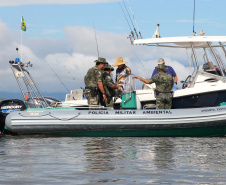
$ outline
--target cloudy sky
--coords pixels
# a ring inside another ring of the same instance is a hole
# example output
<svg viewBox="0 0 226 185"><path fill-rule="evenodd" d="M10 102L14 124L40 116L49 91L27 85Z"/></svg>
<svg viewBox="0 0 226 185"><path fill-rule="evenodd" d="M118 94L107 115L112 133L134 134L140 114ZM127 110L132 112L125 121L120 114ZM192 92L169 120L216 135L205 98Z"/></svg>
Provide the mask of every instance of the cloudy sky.
<svg viewBox="0 0 226 185"><path fill-rule="evenodd" d="M193 0L127 0L122 1L114 0L31 0L0 0L0 7L0 82L1 92L8 92L10 91L19 92L19 88L13 75L8 61L17 58L16 47L22 52L22 62L32 61L33 66L30 71L39 88L44 92L67 92L58 77L62 80L65 85L69 90L84 87L83 79L88 69L94 65L94 61L97 57L97 53L96 38L98 44L99 52L101 57L105 57L110 64L114 63L116 58L120 56L126 61L131 69L133 74L148 78L156 65L156 61L160 57L164 58L167 64L172 66L175 70L180 80L184 80L191 70L187 61L186 51L163 48L159 48L140 46L132 46L128 38L130 31L127 20L130 22L130 17L126 19L122 11L121 6L124 8L124 12L127 16L126 6L130 14L130 7L131 7L142 35L145 38L151 38L156 28L156 24L160 22L160 33L162 37L188 36L192 35L193 25ZM225 35L226 31L225 10L226 0L196 0L196 15L195 30L198 34L201 29L205 30L206 35ZM21 16L23 16L27 26L27 31L22 33L22 38L20 28L21 20ZM137 80L138 88L142 86ZM95 25L96 37L94 30ZM135 22L132 23L136 26Z"/></svg>

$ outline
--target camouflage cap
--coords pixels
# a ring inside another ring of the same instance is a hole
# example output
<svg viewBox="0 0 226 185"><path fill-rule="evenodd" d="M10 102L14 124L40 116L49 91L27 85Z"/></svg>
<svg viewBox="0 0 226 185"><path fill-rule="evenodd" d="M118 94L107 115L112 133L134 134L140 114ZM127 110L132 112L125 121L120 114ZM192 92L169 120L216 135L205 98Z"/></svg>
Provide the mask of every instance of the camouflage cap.
<svg viewBox="0 0 226 185"><path fill-rule="evenodd" d="M167 67L163 64L157 64L159 65L154 68L159 69L166 71L165 70L169 68Z"/></svg>
<svg viewBox="0 0 226 185"><path fill-rule="evenodd" d="M105 58L99 57L98 60L93 61L96 62L97 64L97 62L101 63L108 64L108 63Z"/></svg>
<svg viewBox="0 0 226 185"><path fill-rule="evenodd" d="M109 70L114 71L114 69L111 65L107 64L107 66L106 64L104 70L107 70L105 71Z"/></svg>

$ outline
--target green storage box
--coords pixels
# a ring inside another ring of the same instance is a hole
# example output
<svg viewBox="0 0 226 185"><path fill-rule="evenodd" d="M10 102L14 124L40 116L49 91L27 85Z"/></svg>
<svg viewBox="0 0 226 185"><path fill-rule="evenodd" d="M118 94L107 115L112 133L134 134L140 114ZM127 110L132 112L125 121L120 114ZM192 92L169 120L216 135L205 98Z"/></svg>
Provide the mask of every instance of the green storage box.
<svg viewBox="0 0 226 185"><path fill-rule="evenodd" d="M130 94L126 94L122 95L122 109L135 109L137 108L136 103L136 97L135 93L128 93Z"/></svg>
<svg viewBox="0 0 226 185"><path fill-rule="evenodd" d="M222 102L221 104L220 102L220 106L225 106L226 104L226 102Z"/></svg>

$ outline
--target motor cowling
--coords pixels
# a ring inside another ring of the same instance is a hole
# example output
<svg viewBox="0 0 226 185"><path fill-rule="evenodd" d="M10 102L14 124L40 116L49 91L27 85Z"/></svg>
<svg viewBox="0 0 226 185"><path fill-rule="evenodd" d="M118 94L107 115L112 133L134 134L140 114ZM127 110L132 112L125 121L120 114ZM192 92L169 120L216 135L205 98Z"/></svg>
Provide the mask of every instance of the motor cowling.
<svg viewBox="0 0 226 185"><path fill-rule="evenodd" d="M13 111L22 111L26 109L27 107L23 101L18 99L6 99L8 100L4 100L0 102L0 132L2 133L4 132L5 124L5 119L8 114Z"/></svg>

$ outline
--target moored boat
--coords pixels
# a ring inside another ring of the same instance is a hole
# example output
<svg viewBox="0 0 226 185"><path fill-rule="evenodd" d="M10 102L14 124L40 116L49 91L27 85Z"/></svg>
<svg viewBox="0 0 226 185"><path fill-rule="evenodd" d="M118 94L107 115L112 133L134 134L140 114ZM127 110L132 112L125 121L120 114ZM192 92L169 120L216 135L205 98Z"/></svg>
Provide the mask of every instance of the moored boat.
<svg viewBox="0 0 226 185"><path fill-rule="evenodd" d="M76 110L76 108L40 108L28 109L25 111L16 111L9 114L6 118L6 126L9 131L15 134L52 134L76 136L127 136L152 137L156 136L161 137L221 137L226 135L226 106L221 106L219 107L200 108L190 109L181 109L159 110Z"/></svg>
<svg viewBox="0 0 226 185"><path fill-rule="evenodd" d="M144 84L142 90L137 90L130 84L123 94L122 99L117 99L114 105L114 109L109 110L105 107L90 107L87 103L86 99L83 99L83 90L75 90L66 96L65 102L59 102L54 100L48 103L35 83L28 70L30 63L24 64L18 60L10 61L11 67L24 98L27 109L24 111L17 111L11 112L6 118L6 124L7 130L15 134L53 134L83 136L137 136L180 137L216 137L225 136L226 132L226 92L226 68L220 55L217 51L218 47L226 57L226 36L204 36L204 32L201 32L200 36L195 35L186 37L175 37L161 38L159 33L155 32L156 38L144 39L140 36L135 37L133 33L130 37L132 45L139 45L185 49L191 52L187 59L193 64L193 71L182 83L182 89L173 92L173 107L169 110L156 110L155 86ZM203 52L200 58L195 54ZM20 80L26 84L22 86ZM23 87L28 88L24 91ZM202 64L202 69L199 68Z"/></svg>

